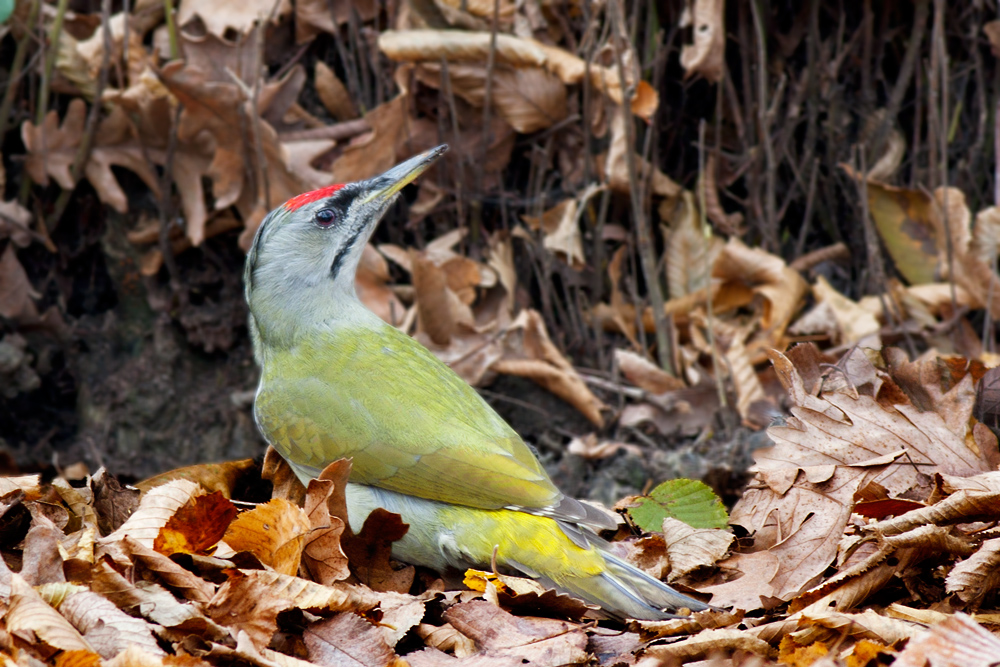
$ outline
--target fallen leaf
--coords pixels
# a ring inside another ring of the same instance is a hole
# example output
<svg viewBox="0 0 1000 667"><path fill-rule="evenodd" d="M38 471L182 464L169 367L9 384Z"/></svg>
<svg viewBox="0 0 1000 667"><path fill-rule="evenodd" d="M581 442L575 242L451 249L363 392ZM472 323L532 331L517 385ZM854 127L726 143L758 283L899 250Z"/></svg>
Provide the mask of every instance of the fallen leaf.
<svg viewBox="0 0 1000 667"><path fill-rule="evenodd" d="M235 551L246 551L252 553L263 563L284 574L293 575L298 571L306 537L312 529L309 518L302 509L281 498L274 498L269 502L241 514L229 525L224 537L225 543Z"/></svg>

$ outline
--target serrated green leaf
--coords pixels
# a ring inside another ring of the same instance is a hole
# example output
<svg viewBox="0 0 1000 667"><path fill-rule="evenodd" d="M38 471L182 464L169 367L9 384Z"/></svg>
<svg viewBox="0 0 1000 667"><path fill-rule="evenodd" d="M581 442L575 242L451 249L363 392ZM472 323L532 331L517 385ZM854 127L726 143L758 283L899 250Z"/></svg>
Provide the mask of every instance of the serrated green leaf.
<svg viewBox="0 0 1000 667"><path fill-rule="evenodd" d="M723 529L728 526L728 515L720 499L709 486L699 481L686 479L677 479L665 482L657 486L649 495L638 499L637 505L628 509L628 513L633 522L645 532L661 531L664 518L675 518L695 528L712 528Z"/></svg>

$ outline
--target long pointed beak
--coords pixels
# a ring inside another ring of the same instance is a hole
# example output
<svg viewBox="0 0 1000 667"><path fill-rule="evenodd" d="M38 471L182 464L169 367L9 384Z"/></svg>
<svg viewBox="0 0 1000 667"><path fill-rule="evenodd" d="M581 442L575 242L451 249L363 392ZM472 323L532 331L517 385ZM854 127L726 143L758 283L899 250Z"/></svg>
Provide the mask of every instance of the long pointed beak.
<svg viewBox="0 0 1000 667"><path fill-rule="evenodd" d="M380 175L369 180L370 188L369 193L363 198L363 203L369 203L376 200L386 200L397 194L400 190L419 176L444 153L448 150L448 144L443 144L399 164Z"/></svg>

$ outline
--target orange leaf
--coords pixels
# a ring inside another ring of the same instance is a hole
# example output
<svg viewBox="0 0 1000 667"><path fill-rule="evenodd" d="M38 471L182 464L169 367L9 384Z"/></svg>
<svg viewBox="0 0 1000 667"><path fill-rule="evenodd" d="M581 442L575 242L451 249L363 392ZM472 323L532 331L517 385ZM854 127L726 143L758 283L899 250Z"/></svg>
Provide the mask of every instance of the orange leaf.
<svg viewBox="0 0 1000 667"><path fill-rule="evenodd" d="M237 508L218 491L211 494L197 497L171 517L155 539L153 549L168 556L174 553L204 554L221 540L230 524L237 517Z"/></svg>

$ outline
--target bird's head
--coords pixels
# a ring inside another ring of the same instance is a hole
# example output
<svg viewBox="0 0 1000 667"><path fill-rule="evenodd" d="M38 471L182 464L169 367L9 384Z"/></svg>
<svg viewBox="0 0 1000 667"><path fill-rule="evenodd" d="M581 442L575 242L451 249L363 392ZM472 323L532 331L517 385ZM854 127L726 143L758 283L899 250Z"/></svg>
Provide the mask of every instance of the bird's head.
<svg viewBox="0 0 1000 667"><path fill-rule="evenodd" d="M251 312L251 327L255 336L261 335L278 343L293 337L296 328L313 323L327 321L352 312L357 302L355 291L355 274L364 247L383 215L406 185L416 178L448 149L445 144L405 161L374 178L353 183L333 185L294 197L268 214L260 226L248 253L244 272L245 296Z"/></svg>

